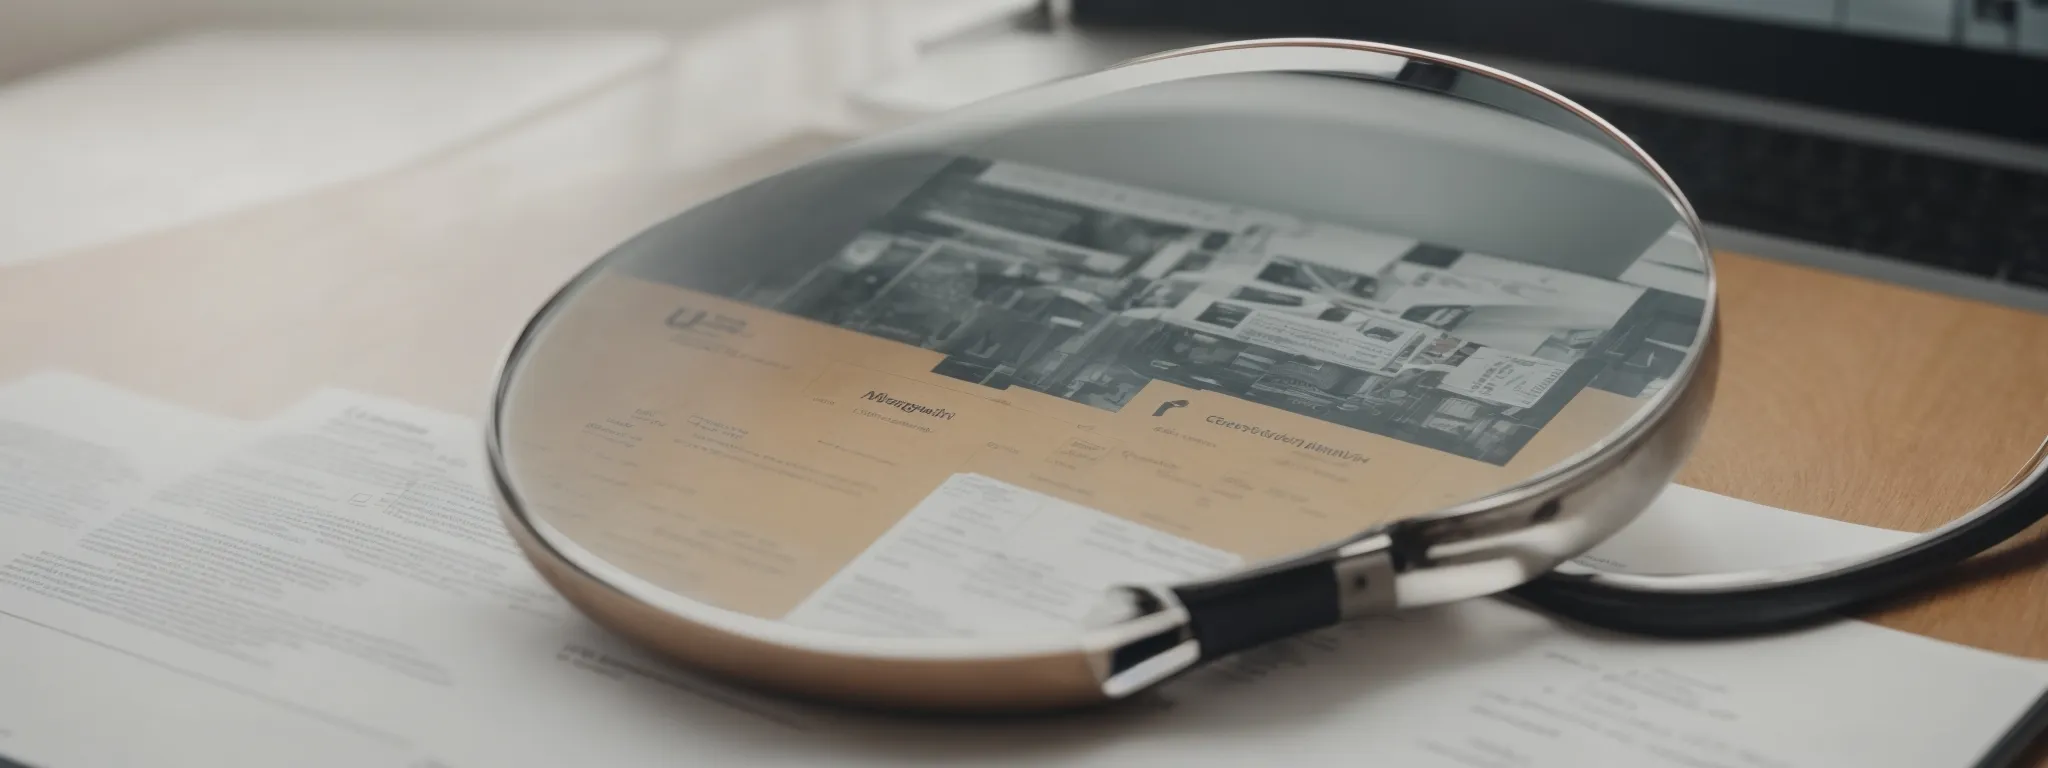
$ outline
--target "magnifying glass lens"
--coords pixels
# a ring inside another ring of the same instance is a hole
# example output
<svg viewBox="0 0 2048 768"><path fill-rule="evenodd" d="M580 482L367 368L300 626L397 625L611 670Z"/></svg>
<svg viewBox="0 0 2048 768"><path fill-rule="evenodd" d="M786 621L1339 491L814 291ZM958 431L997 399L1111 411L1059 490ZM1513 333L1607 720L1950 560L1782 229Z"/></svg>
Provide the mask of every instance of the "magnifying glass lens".
<svg viewBox="0 0 2048 768"><path fill-rule="evenodd" d="M1446 59L1370 46L1263 44L1176 53L1002 98L847 147L679 214L607 254L540 311L505 364L491 445L513 529L543 572L595 618L691 662L798 693L908 705L1035 707L1115 698L1227 652L1357 615L1498 592L1534 578L1625 525L1677 468L1711 386L1697 384L1711 333L1711 274L1696 222L1655 169L1601 125L1532 85Z"/></svg>

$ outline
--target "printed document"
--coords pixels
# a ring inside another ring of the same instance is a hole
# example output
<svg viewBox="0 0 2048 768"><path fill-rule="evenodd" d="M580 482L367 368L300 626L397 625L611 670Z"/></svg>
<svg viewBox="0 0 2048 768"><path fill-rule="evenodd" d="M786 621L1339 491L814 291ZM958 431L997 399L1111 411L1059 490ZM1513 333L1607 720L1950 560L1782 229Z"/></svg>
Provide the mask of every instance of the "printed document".
<svg viewBox="0 0 2048 768"><path fill-rule="evenodd" d="M1252 651L1116 708L1050 719L985 722L898 719L792 703L709 680L653 658L590 624L544 585L505 536L478 466L479 430L469 420L370 395L325 390L261 425L236 426L97 384L0 387L0 414L38 428L36 446L15 445L3 470L67 479L64 535L46 535L51 506L39 496L0 496L0 541L21 542L0 569L0 754L42 768L138 765L476 767L874 764L1270 765L1277 762L1458 768L1605 765L1751 768L1972 766L2048 688L2048 664L2001 656L1849 621L1781 636L1683 644L1580 629L1499 601L1482 600L1353 624ZM1820 520L1674 486L1643 519L1590 556L1614 567L1650 570L1759 567L1827 557L1898 540L1902 534ZM934 487L935 500L874 545L887 549L935 531L925 522L1048 513L1056 537L1005 543L1006 550L1053 558L1059 541L1140 546L1156 558L1104 568L1104 578L1229 567L1218 553L971 477ZM949 594L916 598L946 624L976 624ZM113 414L132 420L127 437L109 431ZM181 430L206 439L151 439ZM222 448L197 458L190 445Z"/></svg>
<svg viewBox="0 0 2048 768"><path fill-rule="evenodd" d="M43 371L0 386L0 563L21 552L57 542L107 519L126 496L167 481L226 450L245 428L239 423L127 393L91 378L59 371Z"/></svg>
<svg viewBox="0 0 2048 768"><path fill-rule="evenodd" d="M1242 566L1238 556L1044 494L971 473L953 476L787 617L789 623L854 634L913 637L1061 634L1082 623L1108 583L1182 583Z"/></svg>

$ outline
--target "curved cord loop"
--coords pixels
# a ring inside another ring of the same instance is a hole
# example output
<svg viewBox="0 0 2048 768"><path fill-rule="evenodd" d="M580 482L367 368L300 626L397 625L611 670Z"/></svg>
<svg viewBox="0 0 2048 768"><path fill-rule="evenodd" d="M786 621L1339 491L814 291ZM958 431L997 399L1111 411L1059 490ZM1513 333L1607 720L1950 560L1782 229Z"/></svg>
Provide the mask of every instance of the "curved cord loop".
<svg viewBox="0 0 2048 768"><path fill-rule="evenodd" d="M1685 637L1740 635L1776 631L1833 618L1843 610L1884 598L2013 538L2048 514L2048 440L2044 440L2015 476L1987 502L1965 516L1896 546L1847 560L1738 574L1645 575L1605 572L1572 563L1508 593L1537 608L1590 625L1637 634Z"/></svg>

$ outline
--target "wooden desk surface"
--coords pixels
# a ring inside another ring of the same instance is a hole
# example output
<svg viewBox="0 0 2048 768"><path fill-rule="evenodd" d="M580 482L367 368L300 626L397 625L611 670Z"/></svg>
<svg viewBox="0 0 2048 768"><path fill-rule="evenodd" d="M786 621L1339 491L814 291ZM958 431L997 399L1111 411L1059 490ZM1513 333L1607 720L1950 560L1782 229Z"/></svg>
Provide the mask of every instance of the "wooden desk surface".
<svg viewBox="0 0 2048 768"><path fill-rule="evenodd" d="M490 167L455 160L294 200L179 231L40 263L0 269L0 380L43 367L67 368L200 408L261 419L320 385L346 386L471 414L479 413L496 356L513 329L559 282L615 243L692 202L802 158L832 143L820 138L791 141L724 168L600 180L548 192L500 190ZM1679 479L1687 485L1780 507L1877 526L1919 531L1951 519L2002 486L2048 430L2048 317L1725 253L1720 263L1726 343L1720 394L1702 445ZM1938 587L1866 615L1890 627L2001 652L2048 659L2048 531L2038 530ZM2048 766L2048 746L2030 763Z"/></svg>

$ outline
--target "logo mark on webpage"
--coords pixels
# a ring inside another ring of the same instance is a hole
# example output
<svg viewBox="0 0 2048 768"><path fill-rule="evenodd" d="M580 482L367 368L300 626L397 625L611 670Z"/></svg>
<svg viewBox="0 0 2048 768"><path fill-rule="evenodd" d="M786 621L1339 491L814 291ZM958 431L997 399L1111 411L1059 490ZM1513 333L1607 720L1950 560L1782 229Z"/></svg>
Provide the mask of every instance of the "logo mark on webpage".
<svg viewBox="0 0 2048 768"><path fill-rule="evenodd" d="M1177 408L1186 407L1190 403L1186 400L1172 400L1161 403L1152 415L1155 417L1163 416L1167 411Z"/></svg>
<svg viewBox="0 0 2048 768"><path fill-rule="evenodd" d="M700 330L730 334L738 334L744 331L747 323L744 319L697 309L685 307L674 311L666 318L665 323L668 327L678 330Z"/></svg>

